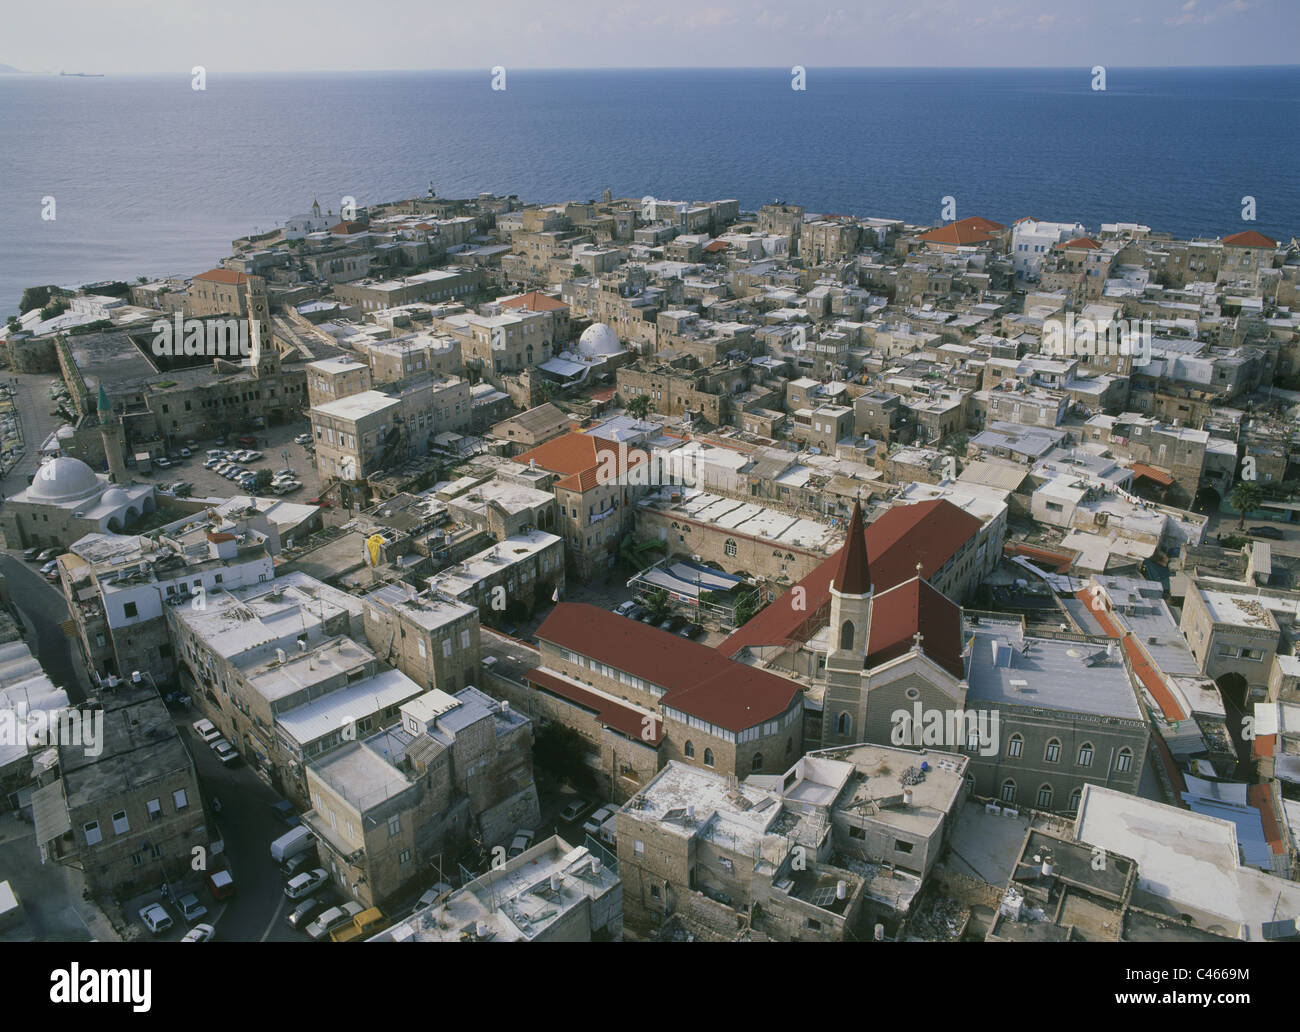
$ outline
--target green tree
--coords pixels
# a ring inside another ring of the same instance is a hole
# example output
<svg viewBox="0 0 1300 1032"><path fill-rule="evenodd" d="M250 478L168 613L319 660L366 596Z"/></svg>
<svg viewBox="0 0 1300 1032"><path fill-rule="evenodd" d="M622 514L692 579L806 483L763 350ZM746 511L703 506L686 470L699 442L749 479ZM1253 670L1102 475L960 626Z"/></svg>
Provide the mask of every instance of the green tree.
<svg viewBox="0 0 1300 1032"><path fill-rule="evenodd" d="M1233 489L1229 497L1230 504L1241 513L1237 529L1242 529L1248 512L1258 507L1262 499L1262 493L1259 486L1255 483L1250 481L1241 481Z"/></svg>
<svg viewBox="0 0 1300 1032"><path fill-rule="evenodd" d="M47 286L25 288L19 306L20 312L25 313L34 309L44 308L49 302L51 287Z"/></svg>
<svg viewBox="0 0 1300 1032"><path fill-rule="evenodd" d="M17 318L11 316L7 322L8 329L12 332L15 332L21 329L21 324Z"/></svg>
<svg viewBox="0 0 1300 1032"><path fill-rule="evenodd" d="M646 595L645 601L653 616L653 622L658 623L669 616L669 599L667 591L661 587L653 590Z"/></svg>
<svg viewBox="0 0 1300 1032"><path fill-rule="evenodd" d="M262 493L270 487L272 479L272 471L265 469L260 469L255 471L253 485L253 493Z"/></svg>
<svg viewBox="0 0 1300 1032"><path fill-rule="evenodd" d="M648 395L641 394L634 397L627 403L626 407L627 413L637 419L644 419L648 414L650 410L651 400Z"/></svg>

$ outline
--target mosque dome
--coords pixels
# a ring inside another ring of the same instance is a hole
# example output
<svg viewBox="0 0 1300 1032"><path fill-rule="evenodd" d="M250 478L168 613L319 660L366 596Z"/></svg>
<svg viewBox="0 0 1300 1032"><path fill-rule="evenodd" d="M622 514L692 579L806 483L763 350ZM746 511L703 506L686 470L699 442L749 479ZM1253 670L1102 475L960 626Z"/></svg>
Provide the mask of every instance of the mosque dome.
<svg viewBox="0 0 1300 1032"><path fill-rule="evenodd" d="M578 347L579 353L585 357L595 358L623 353L625 349L621 343L615 330L607 324L598 322L585 329L579 338Z"/></svg>
<svg viewBox="0 0 1300 1032"><path fill-rule="evenodd" d="M43 464L38 470L27 493L28 500L58 504L86 499L98 493L102 488L97 476L87 464L73 457L60 456Z"/></svg>
<svg viewBox="0 0 1300 1032"><path fill-rule="evenodd" d="M101 504L117 507L130 503L130 497L125 491L118 487L113 487L104 492L100 499Z"/></svg>

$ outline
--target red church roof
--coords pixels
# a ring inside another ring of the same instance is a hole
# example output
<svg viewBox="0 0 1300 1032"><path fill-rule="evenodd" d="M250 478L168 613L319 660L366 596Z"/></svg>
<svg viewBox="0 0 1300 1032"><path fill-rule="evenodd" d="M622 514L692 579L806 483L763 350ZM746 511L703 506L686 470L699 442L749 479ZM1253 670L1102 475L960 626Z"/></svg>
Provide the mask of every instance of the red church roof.
<svg viewBox="0 0 1300 1032"><path fill-rule="evenodd" d="M919 235L917 239L922 241L962 246L967 246L987 242L995 237L999 231L1006 229L1003 225L981 217L969 217L930 230Z"/></svg>
<svg viewBox="0 0 1300 1032"><path fill-rule="evenodd" d="M943 498L893 508L865 528L864 536L871 584L878 595L917 576L916 564L921 564L920 576L928 580L980 530L980 520ZM797 584L724 640L717 648L725 655L734 656L745 647L792 646L807 640L826 623L830 599L830 584L839 565L839 553L825 560ZM802 598L794 593L802 588Z"/></svg>
<svg viewBox="0 0 1300 1032"><path fill-rule="evenodd" d="M802 690L799 685L769 672L732 660L713 649L589 604L558 603L535 633L539 639L576 652L668 689L661 703L736 733L784 714Z"/></svg>
<svg viewBox="0 0 1300 1032"><path fill-rule="evenodd" d="M961 630L961 609L925 580L916 577L873 597L866 664L870 668L907 654L916 646L916 635L921 634L920 648L932 660L959 679L964 675Z"/></svg>

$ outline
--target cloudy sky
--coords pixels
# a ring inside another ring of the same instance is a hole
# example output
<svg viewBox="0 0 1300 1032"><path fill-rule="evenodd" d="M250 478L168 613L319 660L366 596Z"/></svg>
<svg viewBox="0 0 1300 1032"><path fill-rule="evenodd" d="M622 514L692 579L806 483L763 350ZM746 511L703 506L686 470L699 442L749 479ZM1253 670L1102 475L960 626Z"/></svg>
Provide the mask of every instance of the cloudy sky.
<svg viewBox="0 0 1300 1032"><path fill-rule="evenodd" d="M482 3L429 0L228 0L220 3L183 0L45 0L8 6L0 62L31 72L75 70L121 74L187 73L196 64L220 72L570 67L873 66L1121 66L1293 64L1300 33L1300 0L789 0L783 3L721 0L488 0Z"/></svg>

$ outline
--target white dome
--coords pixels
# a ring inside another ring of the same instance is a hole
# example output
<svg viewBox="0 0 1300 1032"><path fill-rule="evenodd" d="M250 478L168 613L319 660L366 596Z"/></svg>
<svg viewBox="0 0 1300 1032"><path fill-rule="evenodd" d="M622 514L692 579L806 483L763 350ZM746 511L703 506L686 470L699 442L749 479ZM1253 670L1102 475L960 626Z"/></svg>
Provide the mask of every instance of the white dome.
<svg viewBox="0 0 1300 1032"><path fill-rule="evenodd" d="M585 357L598 357L623 353L624 349L615 330L607 324L598 322L588 327L580 336L578 344L579 353Z"/></svg>
<svg viewBox="0 0 1300 1032"><path fill-rule="evenodd" d="M101 489L100 481L88 465L72 457L60 456L42 465L36 474L28 491L29 500L57 503L80 501L98 493Z"/></svg>
<svg viewBox="0 0 1300 1032"><path fill-rule="evenodd" d="M99 501L105 505L116 506L127 505L130 501L130 497L125 491L118 487L113 487L104 492Z"/></svg>
<svg viewBox="0 0 1300 1032"><path fill-rule="evenodd" d="M73 427L69 425L63 425L57 432L57 437L61 440L68 440L75 437L75 431Z"/></svg>

